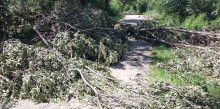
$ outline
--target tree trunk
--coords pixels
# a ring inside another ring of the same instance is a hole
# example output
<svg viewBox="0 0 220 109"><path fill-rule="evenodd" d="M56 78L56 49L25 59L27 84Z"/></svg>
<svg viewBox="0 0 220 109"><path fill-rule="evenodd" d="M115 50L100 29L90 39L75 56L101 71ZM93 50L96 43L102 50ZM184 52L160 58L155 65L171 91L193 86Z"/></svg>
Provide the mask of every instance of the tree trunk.
<svg viewBox="0 0 220 109"><path fill-rule="evenodd" d="M220 49L219 47L209 47L199 46L186 44L180 43L176 43L163 40L159 39L145 37L141 36L140 38L143 40L155 43L159 43L172 47L183 47L190 48L199 49L208 50L212 52L212 53L219 54L219 52L218 52Z"/></svg>
<svg viewBox="0 0 220 109"><path fill-rule="evenodd" d="M109 0L105 0L105 11L109 12Z"/></svg>
<svg viewBox="0 0 220 109"><path fill-rule="evenodd" d="M80 0L80 1L82 5L82 6L86 6L86 0Z"/></svg>
<svg viewBox="0 0 220 109"><path fill-rule="evenodd" d="M149 31L164 30L168 30L166 31L172 30L182 32L193 34L196 34L202 36L206 36L212 38L220 39L220 33L208 32L202 31L192 30L181 28L167 27L155 27L153 28L146 28L140 29L140 33L142 31Z"/></svg>

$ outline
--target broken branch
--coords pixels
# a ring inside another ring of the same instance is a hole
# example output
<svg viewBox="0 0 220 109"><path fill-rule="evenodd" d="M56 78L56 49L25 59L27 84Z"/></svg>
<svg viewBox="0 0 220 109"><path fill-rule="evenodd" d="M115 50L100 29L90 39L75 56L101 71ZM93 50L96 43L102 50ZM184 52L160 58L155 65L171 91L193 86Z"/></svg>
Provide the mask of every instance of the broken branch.
<svg viewBox="0 0 220 109"><path fill-rule="evenodd" d="M211 38L213 38L220 39L220 33L206 32L194 30L192 30L181 28L166 27L155 27L153 28L144 28L139 30L142 31L148 31L163 30L168 30L166 31L172 30L182 32L193 34L197 34L203 36L207 36Z"/></svg>
<svg viewBox="0 0 220 109"><path fill-rule="evenodd" d="M98 104L100 107L101 109L102 107L99 97L99 94L95 88L86 80L81 70L77 69L76 71L79 73L82 79L85 83L85 84L91 88L96 95L98 103Z"/></svg>
<svg viewBox="0 0 220 109"><path fill-rule="evenodd" d="M43 37L40 33L35 26L33 28L40 38L46 46L50 49L52 49L52 48L48 43Z"/></svg>
<svg viewBox="0 0 220 109"><path fill-rule="evenodd" d="M95 72L95 71L88 67L84 67L89 70L96 75L100 77L105 78L112 80L116 80L116 79L105 76L102 75Z"/></svg>
<svg viewBox="0 0 220 109"><path fill-rule="evenodd" d="M180 43L176 43L170 42L163 40L159 39L149 38L141 36L141 39L147 41L153 42L160 43L173 47L180 47L193 48L207 50L211 51L212 53L219 54L219 53L213 50L210 49L213 47L204 47L192 45L184 44ZM220 48L216 48L219 49L220 51Z"/></svg>

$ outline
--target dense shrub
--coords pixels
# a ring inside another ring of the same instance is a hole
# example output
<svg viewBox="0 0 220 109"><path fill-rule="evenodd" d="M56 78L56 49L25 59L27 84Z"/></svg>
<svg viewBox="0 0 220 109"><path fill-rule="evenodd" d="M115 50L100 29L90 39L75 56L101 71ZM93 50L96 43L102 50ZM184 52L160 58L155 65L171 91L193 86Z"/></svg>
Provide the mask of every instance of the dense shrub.
<svg viewBox="0 0 220 109"><path fill-rule="evenodd" d="M122 0L111 0L110 3L110 15L117 16L121 16L122 12L123 14L124 8L124 4L120 1Z"/></svg>
<svg viewBox="0 0 220 109"><path fill-rule="evenodd" d="M210 29L215 30L220 30L220 17L217 17L215 20L211 21L211 24L209 26Z"/></svg>
<svg viewBox="0 0 220 109"><path fill-rule="evenodd" d="M219 7L220 2L217 0L170 0L164 0L166 1L160 0L155 3L155 0L148 0L147 2L148 6L148 10L157 10L158 14L159 12L161 14L155 19L160 20L160 25L163 26L169 26L184 27L189 29L193 29L202 30L202 29L207 30L213 30L211 31L218 29L218 16L220 12ZM156 9L154 8L152 7L156 7ZM214 23L211 22L216 22ZM158 5L159 3L159 7Z"/></svg>
<svg viewBox="0 0 220 109"><path fill-rule="evenodd" d="M186 19L182 24L184 28L193 29L200 30L206 26L208 26L208 21L204 19L206 19L206 15L204 14L199 15L197 18L195 16L191 16L187 18Z"/></svg>
<svg viewBox="0 0 220 109"><path fill-rule="evenodd" d="M164 4L164 8L167 14L172 15L177 15L184 19L189 16L194 15L198 16L200 14L205 13L210 19L214 18L219 14L217 6L219 2L218 0L187 0L166 0L168 1Z"/></svg>
<svg viewBox="0 0 220 109"><path fill-rule="evenodd" d="M146 12L147 8L147 2L146 1L143 1L139 2L136 4L137 10L140 14L141 13Z"/></svg>
<svg viewBox="0 0 220 109"><path fill-rule="evenodd" d="M126 5L124 9L125 12L136 13L136 10L135 10L133 5L127 4Z"/></svg>

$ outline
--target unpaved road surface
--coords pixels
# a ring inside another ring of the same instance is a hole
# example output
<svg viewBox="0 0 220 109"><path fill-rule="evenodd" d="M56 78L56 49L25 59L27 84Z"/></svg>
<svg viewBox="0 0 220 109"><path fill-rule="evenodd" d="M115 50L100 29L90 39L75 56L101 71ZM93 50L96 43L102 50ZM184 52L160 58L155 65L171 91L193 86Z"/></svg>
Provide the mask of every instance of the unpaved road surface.
<svg viewBox="0 0 220 109"><path fill-rule="evenodd" d="M79 102L78 100L73 99L67 102L55 103L51 102L45 103L40 103L38 104L33 101L29 100L18 100L18 102L12 107L10 108L13 109L97 109L97 107L94 107L89 104Z"/></svg>
<svg viewBox="0 0 220 109"><path fill-rule="evenodd" d="M135 48L131 51L127 53L125 53L125 58L120 63L115 66L112 66L110 69L112 73L113 76L118 79L126 83L133 83L135 82L134 78L135 79L137 75L144 75L148 73L149 71L150 56L151 52L151 44L147 42L140 40L130 40L132 44L133 44Z"/></svg>
<svg viewBox="0 0 220 109"><path fill-rule="evenodd" d="M130 40L132 44L133 44L135 48L131 51L125 54L125 59L123 60L117 65L110 68L111 71L113 76L118 79L126 83L135 83L136 74L137 75L141 74L139 75L145 74L149 71L149 67L151 50L151 44L147 42L139 40L134 40ZM129 13L122 19L118 22L121 23L130 24L135 26L137 25L146 19L147 18L142 15L140 15Z"/></svg>
<svg viewBox="0 0 220 109"><path fill-rule="evenodd" d="M127 14L124 18L118 21L118 23L122 23L129 24L135 26L136 26L140 23L146 19L143 15L129 14Z"/></svg>

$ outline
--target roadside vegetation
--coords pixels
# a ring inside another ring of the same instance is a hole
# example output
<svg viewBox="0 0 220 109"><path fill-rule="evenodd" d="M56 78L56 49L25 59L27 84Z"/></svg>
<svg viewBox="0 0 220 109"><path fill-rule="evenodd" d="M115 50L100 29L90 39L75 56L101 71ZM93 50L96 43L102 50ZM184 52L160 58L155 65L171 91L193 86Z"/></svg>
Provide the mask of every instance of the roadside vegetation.
<svg viewBox="0 0 220 109"><path fill-rule="evenodd" d="M215 109L219 108L220 104L220 74L220 65L219 38L209 38L205 36L201 36L197 34L191 34L173 31L155 30L153 31L144 31L137 35L136 39L142 39L154 42L153 46L151 66L152 66L150 76L152 81L156 82L157 86L153 83L156 89L155 89L157 93L153 93L160 96L157 101L163 104L167 104L174 103L176 107L174 107L171 105L162 108L178 108L178 103L180 103L180 108L184 108L188 107L195 108L211 108ZM145 21L139 28L169 27L183 28L187 29L205 31L211 31L219 33L220 28L219 13L219 8L218 6L220 2L215 0L207 1L202 0L196 1L191 1L175 0L177 1L169 0L165 2L157 2L150 0L149 4L158 3L161 5L146 11L144 15L148 17L154 16L154 18L148 21ZM201 100L203 98L209 99L211 101ZM186 107L179 102L186 103ZM192 93L191 91L196 89L196 91ZM193 95L193 99L189 98Z"/></svg>
<svg viewBox="0 0 220 109"><path fill-rule="evenodd" d="M182 48L174 49L164 45L155 45L153 49L152 56L152 69L150 75L152 80L159 83L164 84L169 84L173 87L169 89L161 87L157 87L159 91L160 95L172 96L168 95L176 91L180 92L185 92L186 96L185 100L181 99L180 101L190 104L192 108L203 108L207 107L217 109L220 105L219 101L220 97L220 88L219 81L220 83L219 73L220 69L219 68L219 55L214 55L208 51L198 50L186 48ZM192 93L195 95L195 98L189 98L192 94L191 92L186 90L192 90L191 88L198 90ZM211 101L204 100L200 101L203 97ZM181 97L181 94L177 94L176 96ZM165 101L169 103L169 101Z"/></svg>
<svg viewBox="0 0 220 109"><path fill-rule="evenodd" d="M216 66L220 66L216 64L218 59L216 59L216 63L211 59L203 58L207 56L196 56L197 53L192 53L191 49L170 49L170 48L163 45L156 45L152 54L153 59L151 63L158 66L152 70L152 73L150 73L151 76L157 78L155 79L160 80L168 82L175 84L183 85L192 85L197 86L217 97L219 97L220 87L218 83L219 81L218 75L219 70L218 67L216 67L210 65L204 64L207 63L215 63ZM202 54L205 55L205 53ZM197 51L200 52L202 51ZM208 54L207 52L206 55Z"/></svg>

